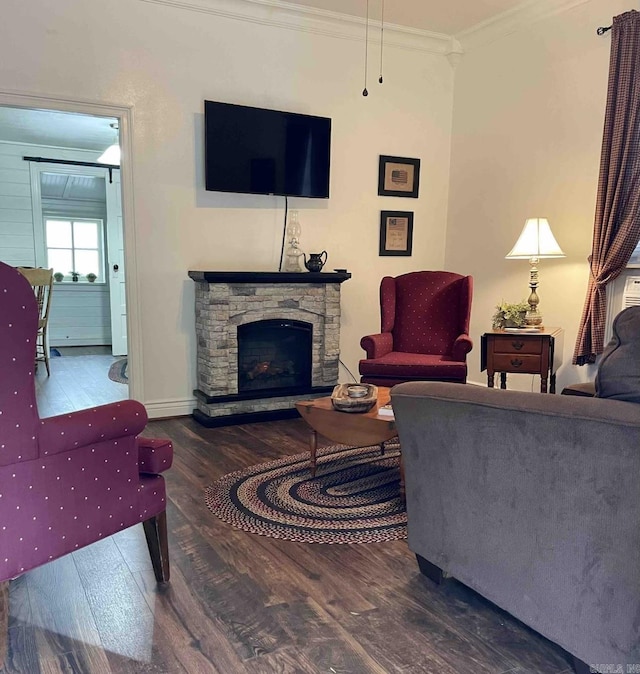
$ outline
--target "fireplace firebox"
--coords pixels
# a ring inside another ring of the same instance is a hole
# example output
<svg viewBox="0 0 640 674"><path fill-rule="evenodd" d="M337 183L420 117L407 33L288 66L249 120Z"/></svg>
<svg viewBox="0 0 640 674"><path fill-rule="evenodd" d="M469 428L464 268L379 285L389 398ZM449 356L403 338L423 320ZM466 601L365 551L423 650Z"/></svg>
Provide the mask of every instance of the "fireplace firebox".
<svg viewBox="0 0 640 674"><path fill-rule="evenodd" d="M313 326L307 322L292 320L271 319L252 322L238 326L238 393L259 390L265 397L271 395L290 395L309 390L311 386L312 342Z"/></svg>

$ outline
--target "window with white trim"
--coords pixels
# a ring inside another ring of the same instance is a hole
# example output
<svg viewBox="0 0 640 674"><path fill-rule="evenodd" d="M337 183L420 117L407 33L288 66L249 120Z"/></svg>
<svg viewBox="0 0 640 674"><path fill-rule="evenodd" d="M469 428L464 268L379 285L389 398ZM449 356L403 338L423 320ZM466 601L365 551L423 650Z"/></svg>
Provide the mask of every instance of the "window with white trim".
<svg viewBox="0 0 640 674"><path fill-rule="evenodd" d="M104 266L104 240L103 221L99 219L67 219L46 217L45 222L45 236L47 259L47 266L53 268L54 274L63 274L62 281L96 282L105 283Z"/></svg>

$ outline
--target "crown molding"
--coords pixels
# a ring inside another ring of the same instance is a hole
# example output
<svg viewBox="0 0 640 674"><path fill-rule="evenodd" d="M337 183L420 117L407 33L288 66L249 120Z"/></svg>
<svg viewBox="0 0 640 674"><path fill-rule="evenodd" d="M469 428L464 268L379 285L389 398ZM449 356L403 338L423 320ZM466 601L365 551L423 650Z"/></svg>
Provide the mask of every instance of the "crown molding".
<svg viewBox="0 0 640 674"><path fill-rule="evenodd" d="M591 0L528 0L508 10L459 33L455 36L462 46L465 53L515 32L522 28L586 3Z"/></svg>
<svg viewBox="0 0 640 674"><path fill-rule="evenodd" d="M273 27L350 40L363 42L365 38L365 20L359 17L298 5L280 0L138 0L150 4L160 5ZM384 23L385 46L444 55L460 52L460 47L456 40L449 35ZM369 20L369 27L379 31L381 26L379 21Z"/></svg>

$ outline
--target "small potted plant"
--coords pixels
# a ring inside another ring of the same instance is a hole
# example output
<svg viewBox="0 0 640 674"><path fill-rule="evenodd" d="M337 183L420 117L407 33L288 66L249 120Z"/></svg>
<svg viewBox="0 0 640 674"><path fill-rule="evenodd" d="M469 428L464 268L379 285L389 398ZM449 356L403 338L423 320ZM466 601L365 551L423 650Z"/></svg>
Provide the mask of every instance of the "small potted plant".
<svg viewBox="0 0 640 674"><path fill-rule="evenodd" d="M526 313L530 306L524 301L517 303L511 303L503 301L496 306L496 310L492 318L492 325L494 330L502 329L510 327L517 328L524 326L526 317Z"/></svg>
<svg viewBox="0 0 640 674"><path fill-rule="evenodd" d="M79 280L80 273L75 271L71 271L69 272L72 278L72 282L78 282Z"/></svg>
<svg viewBox="0 0 640 674"><path fill-rule="evenodd" d="M60 272L57 272L53 274L54 280L59 283L63 281L64 279L64 274Z"/></svg>
<svg viewBox="0 0 640 674"><path fill-rule="evenodd" d="M97 275L93 273L88 273L86 276L87 280L91 283L93 283L96 281L97 277Z"/></svg>

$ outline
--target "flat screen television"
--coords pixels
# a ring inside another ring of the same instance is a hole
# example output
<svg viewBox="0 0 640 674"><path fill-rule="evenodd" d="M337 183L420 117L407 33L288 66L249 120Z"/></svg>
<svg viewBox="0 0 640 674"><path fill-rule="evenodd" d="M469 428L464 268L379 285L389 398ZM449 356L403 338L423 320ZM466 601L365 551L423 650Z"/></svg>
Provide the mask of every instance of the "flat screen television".
<svg viewBox="0 0 640 674"><path fill-rule="evenodd" d="M322 117L209 101L205 101L205 177L206 189L211 191L321 198L329 198L331 119Z"/></svg>

